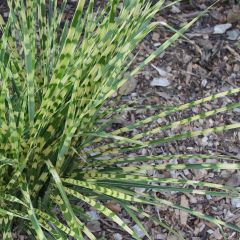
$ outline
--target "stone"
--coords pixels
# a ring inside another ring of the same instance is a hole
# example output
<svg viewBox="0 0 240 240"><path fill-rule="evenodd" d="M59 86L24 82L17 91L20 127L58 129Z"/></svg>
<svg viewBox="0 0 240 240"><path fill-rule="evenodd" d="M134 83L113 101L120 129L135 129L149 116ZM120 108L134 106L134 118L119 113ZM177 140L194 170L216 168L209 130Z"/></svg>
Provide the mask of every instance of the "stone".
<svg viewBox="0 0 240 240"><path fill-rule="evenodd" d="M153 32L152 36L152 40L155 41L159 41L160 39L160 34L156 32Z"/></svg>
<svg viewBox="0 0 240 240"><path fill-rule="evenodd" d="M137 80L134 78L132 78L127 81L126 82L119 90L119 94L123 95L127 95L133 92L137 86Z"/></svg>
<svg viewBox="0 0 240 240"><path fill-rule="evenodd" d="M86 212L87 214L91 219L92 220L99 220L100 218L99 214L95 211L88 211Z"/></svg>
<svg viewBox="0 0 240 240"><path fill-rule="evenodd" d="M150 84L150 85L156 87L154 86L159 87L168 87L170 85L170 81L166 78L162 77L157 77L159 78L154 78Z"/></svg>
<svg viewBox="0 0 240 240"><path fill-rule="evenodd" d="M98 221L91 221L86 224L87 228L90 228L88 229L92 232L97 232L101 231L101 229L100 222Z"/></svg>
<svg viewBox="0 0 240 240"><path fill-rule="evenodd" d="M240 208L240 198L233 198L232 200L231 198L231 203L233 207L238 208Z"/></svg>
<svg viewBox="0 0 240 240"><path fill-rule="evenodd" d="M238 39L240 35L240 31L238 29L235 29L227 31L227 39L230 40L234 41Z"/></svg>
<svg viewBox="0 0 240 240"><path fill-rule="evenodd" d="M138 236L139 238L143 238L145 235L145 234L137 224L133 226L132 229Z"/></svg>
<svg viewBox="0 0 240 240"><path fill-rule="evenodd" d="M171 9L171 12L174 13L179 13L182 11L175 5L173 5Z"/></svg>
<svg viewBox="0 0 240 240"><path fill-rule="evenodd" d="M113 234L113 236L114 240L122 240L123 238L121 234L117 233Z"/></svg>
<svg viewBox="0 0 240 240"><path fill-rule="evenodd" d="M228 23L224 24L219 24L215 26L214 27L214 32L212 33L217 34L223 34L229 29L233 26L232 25L231 23Z"/></svg>

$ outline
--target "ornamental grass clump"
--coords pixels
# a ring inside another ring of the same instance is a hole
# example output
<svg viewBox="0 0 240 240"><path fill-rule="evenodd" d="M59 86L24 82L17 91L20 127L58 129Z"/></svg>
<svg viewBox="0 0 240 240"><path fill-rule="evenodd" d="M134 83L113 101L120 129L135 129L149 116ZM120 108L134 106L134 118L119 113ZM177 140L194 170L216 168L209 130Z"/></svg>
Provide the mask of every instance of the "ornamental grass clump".
<svg viewBox="0 0 240 240"><path fill-rule="evenodd" d="M105 203L110 200L119 203L150 240L151 238L136 215L143 205L166 206L181 210L222 227L240 231L239 227L150 194L152 189L235 198L239 197L239 189L214 183L175 178L150 177L145 174L146 170L158 170L211 169L215 170L240 168L240 164L234 163L232 158L223 155L175 154L145 156L141 155L130 156L129 152L137 153L139 149L178 140L239 128L239 123L186 132L152 140L144 140L148 136L218 114L239 107L240 103L233 103L207 112L203 112L178 121L136 134L133 130L153 122L158 119L228 95L240 94L240 87L179 106L169 108L143 120L138 121L111 131L109 127L113 115L122 110L113 109L113 104L107 104L117 90L129 79L135 76L151 61L181 36L198 18L192 20L159 47L138 66L132 67L134 49L159 23L154 21L155 14L165 7L164 1L159 0L154 5L151 1L135 0L109 0L101 10L94 11L94 0L79 0L71 21L66 20L62 28L62 22L67 0L63 0L59 6L57 0L7 0L10 12L7 22L0 18L1 39L0 44L0 210L0 239L13 239L12 233L18 236L23 235L33 239L97 239L86 225L87 215L79 203L90 206L115 223L119 229L125 231L134 239L140 238L129 225ZM169 160L178 158L185 162L189 158L203 158L202 164L157 164L154 160ZM142 215L182 238L169 226L141 210ZM204 159L216 158L218 163L205 163ZM143 193L135 193L135 187L149 190Z"/></svg>

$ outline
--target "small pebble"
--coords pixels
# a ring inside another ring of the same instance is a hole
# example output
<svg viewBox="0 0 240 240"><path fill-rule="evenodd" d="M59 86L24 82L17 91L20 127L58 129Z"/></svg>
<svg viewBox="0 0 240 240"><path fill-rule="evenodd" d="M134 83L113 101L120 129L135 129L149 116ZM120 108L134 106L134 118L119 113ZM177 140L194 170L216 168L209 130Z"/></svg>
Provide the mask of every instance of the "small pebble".
<svg viewBox="0 0 240 240"><path fill-rule="evenodd" d="M89 211L85 213L87 213L87 214L91 219L92 220L99 220L100 218L99 214L95 211Z"/></svg>
<svg viewBox="0 0 240 240"><path fill-rule="evenodd" d="M92 222L88 222L86 226L88 226L86 227L90 229L89 230L93 232L97 232L101 231L101 226L99 221L90 221Z"/></svg>
<svg viewBox="0 0 240 240"><path fill-rule="evenodd" d="M162 87L168 87L170 85L170 81L166 78L162 77L157 77L159 78L154 78L150 84L151 86Z"/></svg>
<svg viewBox="0 0 240 240"><path fill-rule="evenodd" d="M139 238L142 238L146 235L145 234L140 228L137 224L132 227L133 231L137 234Z"/></svg>
<svg viewBox="0 0 240 240"><path fill-rule="evenodd" d="M240 198L233 198L232 200L231 198L231 203L233 207L238 208L240 208Z"/></svg>
<svg viewBox="0 0 240 240"><path fill-rule="evenodd" d="M171 12L174 13L179 13L182 11L175 5L173 5L171 9Z"/></svg>
<svg viewBox="0 0 240 240"><path fill-rule="evenodd" d="M122 240L123 238L121 234L117 233L113 234L113 236L114 240Z"/></svg>
<svg viewBox="0 0 240 240"><path fill-rule="evenodd" d="M227 31L227 39L230 40L234 41L237 40L240 35L240 31L238 29L234 29L234 30Z"/></svg>
<svg viewBox="0 0 240 240"><path fill-rule="evenodd" d="M224 34L228 29L232 27L232 24L231 23L228 23L224 24L219 24L215 26L214 27L214 34Z"/></svg>

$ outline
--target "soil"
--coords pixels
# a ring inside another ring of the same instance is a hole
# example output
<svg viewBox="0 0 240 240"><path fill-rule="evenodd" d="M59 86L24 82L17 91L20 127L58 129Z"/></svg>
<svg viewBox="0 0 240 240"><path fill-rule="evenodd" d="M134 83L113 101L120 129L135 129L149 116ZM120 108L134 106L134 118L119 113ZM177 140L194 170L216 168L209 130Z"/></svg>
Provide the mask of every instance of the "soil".
<svg viewBox="0 0 240 240"><path fill-rule="evenodd" d="M145 105L166 106L178 105L235 87L240 87L240 7L237 1L219 1L186 33L185 37L175 43L143 70L126 88L131 90L124 93L120 103L135 102L137 106ZM143 149L141 154L164 153L208 153L217 152L240 157L240 130L235 130L222 134L212 134L206 137L199 137L182 141L176 141L159 147ZM163 220L189 240L223 240L222 234L216 226L176 210L165 207L159 208L145 207L147 212ZM240 226L240 207L235 202L225 198L186 194L163 192L156 192L156 194L171 201L185 205L228 222ZM162 11L155 17L157 21L166 22L177 29L183 24L195 17L215 1L198 0L196 1L183 1L174 7ZM170 173L152 172L148 174L153 176L161 174L166 177L179 177L195 180L209 181L223 184L228 183L240 188L240 174L236 171L188 171L171 171ZM174 33L160 24L159 27L140 44L137 62L140 62ZM214 100L211 104L207 103L186 112L180 112L168 118L162 119L148 127L152 127L181 119L187 116L223 106L232 102L240 102L240 95L235 95L224 99ZM240 118L240 108L235 110L211 117L205 120L192 123L181 129L188 131L203 127L208 128L237 122ZM104 236L108 239L131 239L111 223L101 217L97 222L99 236ZM143 219L144 225L153 239L158 240L173 240L179 239L170 234L163 228ZM130 122L150 116L158 111L150 110L132 110L127 112L117 120L117 124L126 122ZM240 240L240 235L236 232L228 229L223 229L228 240ZM231 24L230 28L223 33L215 34L216 28L219 24ZM153 78L165 79L165 86L151 86ZM0 7L0 13L6 18L7 7L1 0ZM118 207L118 213L124 218L128 218L125 212ZM70 6L68 15L72 14L72 6ZM174 133L179 133L179 129L174 129Z"/></svg>

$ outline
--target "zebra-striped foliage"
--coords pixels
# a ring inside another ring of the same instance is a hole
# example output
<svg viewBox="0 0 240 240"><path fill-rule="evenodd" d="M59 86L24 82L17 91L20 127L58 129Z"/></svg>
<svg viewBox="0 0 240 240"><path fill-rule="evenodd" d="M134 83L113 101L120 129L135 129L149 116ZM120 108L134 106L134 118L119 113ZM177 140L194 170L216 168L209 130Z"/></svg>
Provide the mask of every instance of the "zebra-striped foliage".
<svg viewBox="0 0 240 240"><path fill-rule="evenodd" d="M180 133L152 140L144 140L150 136L225 112L240 107L239 102L188 117L181 120L136 134L133 130L155 122L156 120L226 96L239 94L240 88L233 89L182 105L156 110L156 115L146 118L112 131L108 130L114 114L120 114L127 106L116 109L108 102L120 87L129 79L135 76L150 62L181 36L198 18L193 19L173 35L136 67L130 67L135 57L133 53L138 45L159 23L154 21L154 15L167 6L160 0L154 4L149 0L109 0L102 9L96 9L94 0L78 0L73 18L62 23L67 0L62 0L60 6L57 0L7 0L10 12L6 23L0 16L1 37L0 42L0 238L6 240L14 239L12 233L27 236L31 239L89 239L93 240L97 238L86 226L87 217L83 209L76 205L77 201L95 209L115 223L117 227L135 239L140 239L130 226L105 204L109 199L118 202L131 218L145 233L147 237L151 239L137 215L142 205L167 206L178 209L215 224L220 228L227 227L240 232L240 228L234 225L155 196L153 190L239 198L239 189L214 183L177 178L177 179L146 176L147 170L162 171L192 169L235 170L240 169L240 165L235 158L218 154L207 155L203 154L173 154L144 156L140 155L132 156L130 152L136 153L139 149L178 140L240 128L239 123ZM165 223L143 211L142 215L182 239L180 235ZM183 163L174 165L170 163L160 164L158 160L169 161L173 159L181 159ZM189 158L203 159L201 164L188 164L183 162ZM135 187L146 188L145 193L135 193ZM217 163L206 163L205 159L216 159Z"/></svg>

